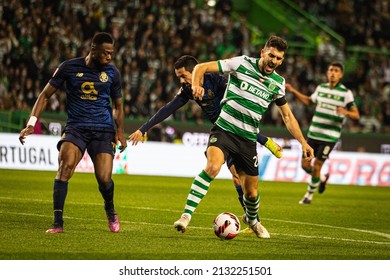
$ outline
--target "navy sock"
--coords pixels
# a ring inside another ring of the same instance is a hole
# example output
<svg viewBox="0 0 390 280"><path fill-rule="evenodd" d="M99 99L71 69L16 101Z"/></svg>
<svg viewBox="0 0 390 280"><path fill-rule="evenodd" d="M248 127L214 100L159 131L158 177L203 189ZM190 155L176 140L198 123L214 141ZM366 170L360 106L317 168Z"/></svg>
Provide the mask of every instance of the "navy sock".
<svg viewBox="0 0 390 280"><path fill-rule="evenodd" d="M68 189L68 182L66 182L55 179L54 181L53 196L53 200L54 220L54 226L57 227L62 227L63 225L63 211Z"/></svg>
<svg viewBox="0 0 390 280"><path fill-rule="evenodd" d="M238 194L238 199L240 203L244 210L245 212L245 207L243 199L244 193L243 195L242 187L243 186L240 185L236 186L236 190Z"/></svg>
<svg viewBox="0 0 390 280"><path fill-rule="evenodd" d="M109 186L107 187L104 186L99 184L99 190L104 200L105 204L105 210L113 210L114 208L113 198L114 196L114 184L113 180L111 180Z"/></svg>
<svg viewBox="0 0 390 280"><path fill-rule="evenodd" d="M267 141L268 141L268 137L265 136L260 134L257 134L257 142L258 142L262 145L264 146Z"/></svg>

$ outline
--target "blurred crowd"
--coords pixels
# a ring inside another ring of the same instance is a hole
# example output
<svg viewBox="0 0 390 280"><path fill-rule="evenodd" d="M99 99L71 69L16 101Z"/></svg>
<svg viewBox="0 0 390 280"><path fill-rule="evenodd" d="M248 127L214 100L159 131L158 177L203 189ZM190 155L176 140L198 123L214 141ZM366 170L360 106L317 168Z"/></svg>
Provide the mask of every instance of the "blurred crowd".
<svg viewBox="0 0 390 280"><path fill-rule="evenodd" d="M245 17L232 17L232 0L217 0L215 6L209 6L206 0L202 7L197 6L198 1L190 0L94 0L9 0L0 2L0 110L30 110L40 92L60 63L67 59L87 54L93 34L98 31L110 32L116 40L116 50L114 61L122 74L125 118L147 119L174 97L180 87L174 73L173 64L180 55L189 54L195 56L200 62L225 58L244 54L258 57L261 46L258 35L249 29ZM324 33L318 33L316 54L312 56L287 55L284 63L278 72L305 93L310 94L318 83L326 81L325 71L328 62L335 59L345 62L350 54L346 48L349 44L373 47L378 50L390 50L388 1L374 0L310 1L298 0L299 6L317 17L345 37L347 44L336 44ZM362 116L361 122L346 122L346 128L351 131L372 132L390 132L390 58L378 52L360 55L343 81L353 91ZM173 116L173 120L203 122L202 112L194 102L190 102ZM290 105L302 127L308 127L313 109L306 108L287 93ZM50 100L47 111L64 112L66 104L66 94L56 94ZM283 122L273 106L264 118L264 124L282 126ZM270 34L263 34L263 43ZM291 40L287 34L278 34ZM261 26L256 27L261 31Z"/></svg>

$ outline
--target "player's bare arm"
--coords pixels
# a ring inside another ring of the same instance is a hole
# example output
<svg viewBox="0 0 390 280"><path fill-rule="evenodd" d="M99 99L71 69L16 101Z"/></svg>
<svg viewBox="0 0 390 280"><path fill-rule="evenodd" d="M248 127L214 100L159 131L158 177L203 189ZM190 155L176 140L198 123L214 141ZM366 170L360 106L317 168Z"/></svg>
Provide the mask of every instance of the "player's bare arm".
<svg viewBox="0 0 390 280"><path fill-rule="evenodd" d="M25 143L25 139L26 137L34 132L34 127L35 123L41 114L45 109L48 102L51 96L55 93L57 89L48 83L39 95L35 103L30 116L30 119L26 126L20 133L19 140L22 145Z"/></svg>
<svg viewBox="0 0 390 280"><path fill-rule="evenodd" d="M306 161L311 161L314 157L314 152L312 148L308 145L303 135L299 125L288 104L288 103L285 104L281 106L278 106L279 111L281 114L284 122L291 135L301 143L302 149L303 154Z"/></svg>
<svg viewBox="0 0 390 280"><path fill-rule="evenodd" d="M312 104L310 98L299 91L290 84L288 83L286 83L286 91L288 91L294 94L295 97L301 102L306 105Z"/></svg>
<svg viewBox="0 0 390 280"><path fill-rule="evenodd" d="M115 99L113 104L114 110L114 118L116 125L116 143L117 145L119 140L120 144L119 148L120 152L122 152L126 149L127 145L127 142L124 131L124 115L122 103L122 99L120 98L116 98L118 99Z"/></svg>
<svg viewBox="0 0 390 280"><path fill-rule="evenodd" d="M194 99L198 99L202 101L204 93L204 88L202 87L204 74L207 73L215 72L219 72L218 62L216 61L212 61L210 62L209 62L198 64L195 67L192 74L192 88Z"/></svg>
<svg viewBox="0 0 390 280"><path fill-rule="evenodd" d="M349 110L342 107L337 107L336 110L337 110L337 114L342 115L344 115L349 118L354 120L358 120L360 118L360 114L357 108L358 107L354 107Z"/></svg>

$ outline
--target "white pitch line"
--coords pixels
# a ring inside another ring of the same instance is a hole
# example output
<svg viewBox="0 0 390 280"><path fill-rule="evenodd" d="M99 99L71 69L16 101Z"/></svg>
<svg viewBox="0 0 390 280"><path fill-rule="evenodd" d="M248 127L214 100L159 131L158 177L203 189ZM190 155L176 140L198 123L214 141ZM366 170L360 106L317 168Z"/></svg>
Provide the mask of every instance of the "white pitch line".
<svg viewBox="0 0 390 280"><path fill-rule="evenodd" d="M287 220L268 218L262 218L263 220L267 220L286 223L298 224L330 228L335 229L339 229L352 231L371 234L383 237L390 239L390 234L374 231L361 229L344 227L336 226L321 224L305 222ZM120 206L120 208L138 209L143 210L154 211L167 212L178 213L182 213L179 210L163 209L148 207L125 206ZM30 201L52 203L52 200L28 199L17 198L5 197L0 197L0 199L15 200L26 200ZM101 203L90 203L86 202L82 203L74 203L70 202L67 204L71 204L96 205L101 205ZM200 214L209 215L214 215L210 213L198 212L196 213Z"/></svg>
<svg viewBox="0 0 390 280"><path fill-rule="evenodd" d="M390 245L390 242L373 241L367 240L362 240L342 238L338 238L322 236L295 235L291 234L279 233L272 233L272 235L288 236L297 238L316 239L323 239L339 241L358 243L365 243L383 245ZM33 213L29 213L9 212L0 211L0 214L30 216L35 216L39 217L52 218L52 216L40 214ZM172 225L162 224L143 222L134 222L122 220L121 221L122 224L149 225L147 226L167 226L172 227ZM194 229L207 230L211 230L212 226L208 227L190 226ZM64 215L64 218L74 220L82 220L85 218L72 217ZM94 221L105 222L105 219L92 219L94 218L88 220ZM283 221L285 220L276 220L278 221ZM310 224L308 223L301 223L304 224ZM298 224L301 222L295 222ZM310 225L316 225L315 223ZM320 226L326 226L325 224ZM332 227L331 225L326 227ZM344 229L349 229L347 228L341 228ZM340 227L335 227L338 228Z"/></svg>
<svg viewBox="0 0 390 280"><path fill-rule="evenodd" d="M264 220L268 220L280 222L298 224L307 225L321 227L325 227L335 229L339 229L352 231L364 233L367 233L384 237L390 239L390 234L374 231L360 229L354 228L341 227L337 226L333 226L329 225L312 223L295 221L285 220L275 219L269 218Z"/></svg>

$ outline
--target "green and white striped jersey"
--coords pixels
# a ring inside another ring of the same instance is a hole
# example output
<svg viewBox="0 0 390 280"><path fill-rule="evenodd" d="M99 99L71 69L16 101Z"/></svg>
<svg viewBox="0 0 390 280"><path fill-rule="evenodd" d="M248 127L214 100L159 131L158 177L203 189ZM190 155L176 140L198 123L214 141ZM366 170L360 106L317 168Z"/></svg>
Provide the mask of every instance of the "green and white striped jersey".
<svg viewBox="0 0 390 280"><path fill-rule="evenodd" d="M341 136L342 127L345 116L337 114L336 109L338 107L346 108L347 104L354 103L354 98L352 92L343 85L339 83L337 86L331 89L328 83L318 85L316 89L310 98L316 105L315 111L309 129L308 136L309 138L327 142L337 142Z"/></svg>
<svg viewBox="0 0 390 280"><path fill-rule="evenodd" d="M216 122L218 126L225 130L255 142L256 136L259 132L259 123L271 102L285 96L285 79L274 71L271 75L266 75L261 72L258 66L259 58L253 58L246 56L239 56L232 58L218 61L219 71L225 73L229 73L229 77L224 96L221 102L221 112Z"/></svg>

